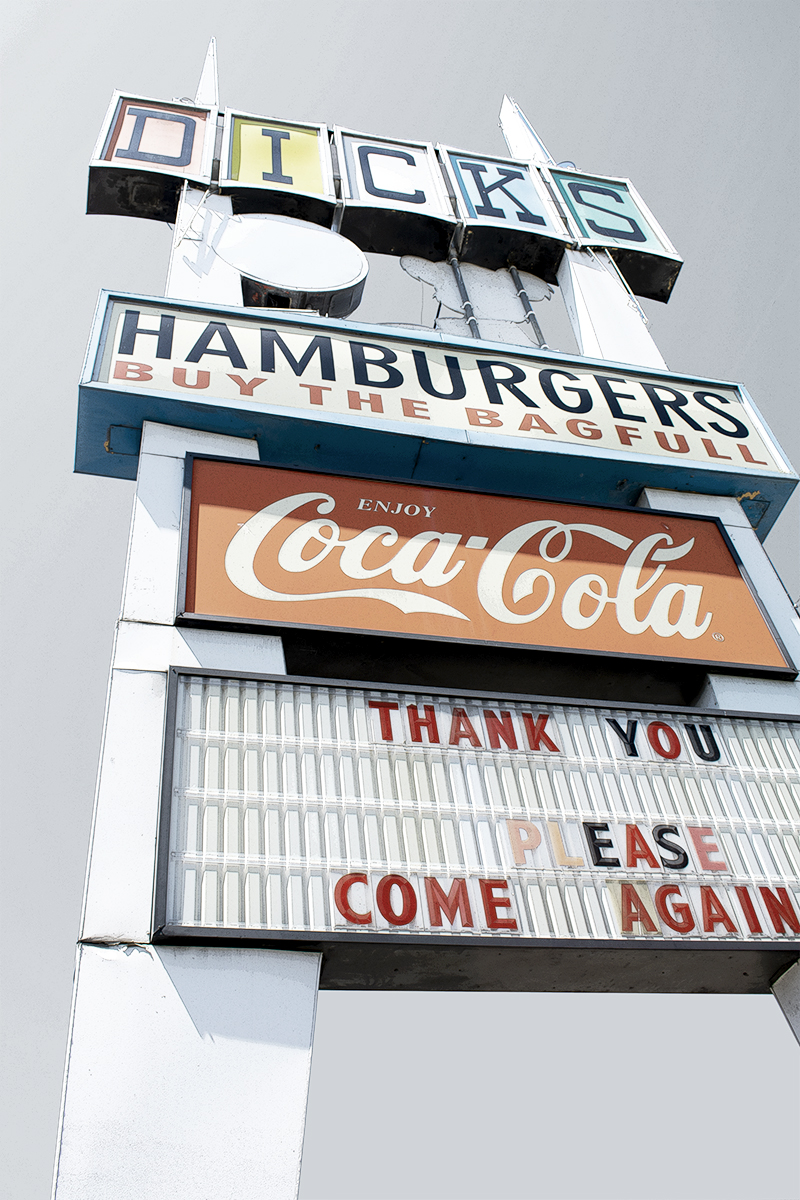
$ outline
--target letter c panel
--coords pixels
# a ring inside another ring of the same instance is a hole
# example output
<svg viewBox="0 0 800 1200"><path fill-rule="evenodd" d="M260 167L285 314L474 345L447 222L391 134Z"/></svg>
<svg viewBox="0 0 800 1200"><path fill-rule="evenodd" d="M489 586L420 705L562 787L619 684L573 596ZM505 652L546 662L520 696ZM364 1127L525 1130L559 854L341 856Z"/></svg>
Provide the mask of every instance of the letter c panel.
<svg viewBox="0 0 800 1200"><path fill-rule="evenodd" d="M366 252L413 255L436 261L446 257L456 220L433 145L429 143L402 142L369 136L335 128L335 142L341 175L344 209L340 231Z"/></svg>

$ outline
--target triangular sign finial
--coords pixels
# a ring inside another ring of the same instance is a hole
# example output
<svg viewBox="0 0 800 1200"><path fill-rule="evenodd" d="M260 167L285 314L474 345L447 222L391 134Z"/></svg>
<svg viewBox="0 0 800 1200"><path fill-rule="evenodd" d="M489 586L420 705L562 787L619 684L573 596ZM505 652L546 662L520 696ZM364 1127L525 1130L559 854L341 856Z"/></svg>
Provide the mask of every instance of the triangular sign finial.
<svg viewBox="0 0 800 1200"><path fill-rule="evenodd" d="M208 107L219 107L219 97L216 48L216 39L211 37L208 47L203 67L195 96L196 103Z"/></svg>
<svg viewBox="0 0 800 1200"><path fill-rule="evenodd" d="M505 95L501 106L499 123L510 152L513 157L533 162L539 165L554 165L554 160L517 103L509 96Z"/></svg>

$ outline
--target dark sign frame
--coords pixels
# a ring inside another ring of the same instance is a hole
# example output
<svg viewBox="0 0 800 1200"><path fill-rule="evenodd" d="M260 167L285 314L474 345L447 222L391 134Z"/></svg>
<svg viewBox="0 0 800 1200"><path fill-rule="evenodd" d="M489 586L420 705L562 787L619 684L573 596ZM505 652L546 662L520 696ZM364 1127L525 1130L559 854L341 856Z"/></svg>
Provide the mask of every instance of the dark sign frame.
<svg viewBox="0 0 800 1200"><path fill-rule="evenodd" d="M179 684L182 676L397 692L397 685L325 678L183 667L169 668L153 912L152 939L154 943L248 947L314 952L322 954L321 988L330 990L493 991L766 994L774 980L800 958L800 939L745 941L708 941L535 938L513 940L507 936L470 936L462 941L431 935L270 930L173 925L167 922L167 896L172 792ZM607 702L424 686L420 693L492 701L520 701L532 704L608 708ZM800 724L800 716L695 708L684 705L618 704L631 712L666 712L698 717L757 719Z"/></svg>

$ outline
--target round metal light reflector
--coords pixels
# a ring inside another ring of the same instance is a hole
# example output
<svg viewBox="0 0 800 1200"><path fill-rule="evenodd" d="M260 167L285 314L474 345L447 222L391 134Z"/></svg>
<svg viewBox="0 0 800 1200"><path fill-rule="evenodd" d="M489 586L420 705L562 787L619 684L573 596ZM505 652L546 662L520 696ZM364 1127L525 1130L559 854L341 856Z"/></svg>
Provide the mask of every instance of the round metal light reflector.
<svg viewBox="0 0 800 1200"><path fill-rule="evenodd" d="M360 300L368 270L367 260L359 248L342 236L316 224L278 215L238 215L227 218L215 245L216 254L248 280L254 281L270 291L288 297L295 302L343 317L354 310Z"/></svg>

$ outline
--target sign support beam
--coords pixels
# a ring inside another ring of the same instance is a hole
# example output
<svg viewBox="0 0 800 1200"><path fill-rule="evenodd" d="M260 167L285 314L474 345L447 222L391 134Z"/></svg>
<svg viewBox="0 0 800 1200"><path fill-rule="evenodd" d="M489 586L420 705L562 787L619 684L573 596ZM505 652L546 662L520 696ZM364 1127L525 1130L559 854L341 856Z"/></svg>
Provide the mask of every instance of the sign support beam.
<svg viewBox="0 0 800 1200"><path fill-rule="evenodd" d="M321 955L313 950L301 951L154 946L150 940L167 674L170 666L254 668L284 672L281 640L272 636L174 628L174 600L180 560L180 525L185 453L202 452L239 459L258 456L254 441L147 423L144 430L120 618L117 625L76 972L54 1191L55 1200L130 1200L163 1193L166 1178L174 1200L209 1194L269 1195L277 1200L293 1200L297 1195Z"/></svg>
<svg viewBox="0 0 800 1200"><path fill-rule="evenodd" d="M569 317L581 354L585 356L665 369L666 364L646 326L644 313L606 251L571 249L567 248L557 274ZM501 108L500 125L511 154L537 166L554 167L556 163L515 101L506 95Z"/></svg>
<svg viewBox="0 0 800 1200"><path fill-rule="evenodd" d="M800 962L794 962L772 985L772 992L780 1007L796 1038L800 1044Z"/></svg>

